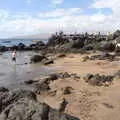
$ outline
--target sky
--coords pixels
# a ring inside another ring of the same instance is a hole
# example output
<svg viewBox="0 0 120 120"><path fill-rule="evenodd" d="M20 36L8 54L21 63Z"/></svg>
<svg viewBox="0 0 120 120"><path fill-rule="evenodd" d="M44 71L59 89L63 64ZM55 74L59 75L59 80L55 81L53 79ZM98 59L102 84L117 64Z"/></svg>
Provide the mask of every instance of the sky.
<svg viewBox="0 0 120 120"><path fill-rule="evenodd" d="M67 33L70 33L77 32L79 33L88 31L86 32L94 33L99 31L103 33L112 32L116 30L116 29L120 29L120 0L0 0L0 38L7 38L15 36L31 35L35 34L44 33L54 33L54 32L62 30Z"/></svg>

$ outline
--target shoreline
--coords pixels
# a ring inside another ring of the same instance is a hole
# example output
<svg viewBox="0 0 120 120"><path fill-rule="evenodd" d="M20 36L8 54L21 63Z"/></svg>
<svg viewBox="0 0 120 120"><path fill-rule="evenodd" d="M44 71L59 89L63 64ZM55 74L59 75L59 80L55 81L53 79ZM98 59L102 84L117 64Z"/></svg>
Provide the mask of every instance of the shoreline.
<svg viewBox="0 0 120 120"><path fill-rule="evenodd" d="M47 44L41 42L33 44L28 47L21 43L17 46L14 46L10 49L13 50L24 51L31 50L32 54L27 54L29 62L25 63L25 59L21 59L26 55L22 51L19 57L20 63L18 63L18 71L17 78L21 77L22 81L18 82L16 78L16 73L14 78L12 82L17 82L17 87L22 84L24 87L17 91L12 91L0 86L0 105L2 106L0 110L0 120L9 120L11 117L15 119L19 118L24 119L28 118L32 120L36 119L47 120L82 120L112 120L115 118L118 120L120 119L119 110L120 112L120 93L119 95L120 87L120 53L120 47L118 46L120 37L120 31L115 32L110 40L109 36L93 35L92 36L88 34L67 36L62 33L54 34L49 40ZM1 60L1 65L6 65L6 56L4 56L5 60ZM5 47L1 45L0 51L6 51ZM25 80L25 75L26 75L29 79ZM27 91L25 86L30 87ZM23 67L20 65L22 60ZM11 76L14 76L12 73Z"/></svg>
<svg viewBox="0 0 120 120"><path fill-rule="evenodd" d="M64 98L68 103L66 107L64 112L73 116L77 117L82 120L98 120L102 119L103 120L107 120L108 118L111 120L115 117L113 114L111 115L112 112L118 116L117 118L119 118L119 112L120 108L115 106L119 106L118 102L120 98L119 93L120 83L118 80L120 79L115 77L112 84L111 85L103 86L94 86L87 84L83 78L88 74L92 74L95 75L97 74L109 76L109 75L113 75L117 72L119 71L120 67L118 61L111 61L113 62L106 60L89 60L85 62L83 60L85 56L92 56L101 53L97 52L99 53L90 54L86 54L82 55L83 54L63 54L66 56L58 58L60 57L55 58L55 63L50 65L51 67L55 67L56 65L59 69L56 72L56 74L62 73L67 75L64 75L69 77L62 78L58 78L60 79L54 81L54 80L50 82L49 87L50 85L50 90L44 91L39 93L38 91L37 96L39 102L44 102L53 108L58 109L59 109L60 106ZM59 54L57 55L51 55L52 57L59 56ZM73 76L68 75L72 75L73 73ZM81 78L77 77L78 76L81 76L79 77ZM74 75L78 75L76 76L74 76Z"/></svg>
<svg viewBox="0 0 120 120"><path fill-rule="evenodd" d="M27 85L28 89L27 90L33 91L36 95L38 104L39 103L45 103L54 109L61 110L65 113L76 117L82 120L95 120L101 118L99 119L105 120L109 117L110 120L114 120L112 119L116 116L110 114L113 113L117 114L117 118L119 118L119 112L120 108L118 107L120 98L119 94L119 90L120 86L119 78L117 78L115 74L120 68L118 65L118 61L100 60L91 60L83 61L86 56L92 57L91 56L99 55L102 53L98 52L97 53L89 54L62 54L64 53L56 54L46 54L47 58L52 58L55 62L45 67L52 68L58 68L54 72L46 75L46 74L42 76L35 76L35 78L24 81L23 80L22 84L24 87L21 88L25 90ZM95 75L99 74L100 76L105 75L106 77L112 75L114 76L114 79L112 80L112 84L108 81L107 85L106 83L101 86L97 86L97 84L94 86L88 83L84 80L84 76L88 76L86 75L89 74ZM36 66L37 66L41 63L35 63L37 64L32 64Z"/></svg>

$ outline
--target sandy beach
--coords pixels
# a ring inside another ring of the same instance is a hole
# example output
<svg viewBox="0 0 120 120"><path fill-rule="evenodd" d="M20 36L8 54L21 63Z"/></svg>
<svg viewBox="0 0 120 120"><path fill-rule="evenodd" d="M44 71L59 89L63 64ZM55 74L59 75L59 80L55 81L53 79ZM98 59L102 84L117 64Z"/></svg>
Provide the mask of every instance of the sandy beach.
<svg viewBox="0 0 120 120"><path fill-rule="evenodd" d="M101 35L91 35L87 34L83 35L73 35L72 40L68 37L71 35L64 35L63 33L59 33L52 36L49 40L47 44L40 41L38 43L27 46L21 43L17 46L10 47L11 52L10 52L8 47L1 47L1 49L6 51L1 54L0 63L1 68L0 73L1 77L0 82L0 105L2 106L0 109L0 120L17 120L19 117L22 120L39 120L39 118L42 120L114 120L120 120L119 110L120 112L120 97L119 93L120 89L120 53L119 55L120 49L114 42L116 41L110 42L112 41L106 38L109 36ZM13 63L10 58L12 50L17 47L17 61Z"/></svg>
<svg viewBox="0 0 120 120"><path fill-rule="evenodd" d="M88 55L90 54L83 54L85 55L79 54L68 54L67 57L56 60L55 64L53 64L53 66L57 66L59 67L59 71L62 72L76 73L82 75L89 74L87 73L96 74L98 73L103 74L113 74L113 73L118 71L120 68L120 63L119 61L115 61L111 62L106 60L89 60L85 62L83 62L84 57L86 56L90 56L100 54L98 53L94 53L96 54L91 53L93 54Z"/></svg>
<svg viewBox="0 0 120 120"><path fill-rule="evenodd" d="M120 91L119 93L120 85L120 81L116 79L113 82L109 87L101 86L103 87L92 86L85 82L85 81L82 77L88 73L95 74L99 73L100 74L104 74L108 75L112 74L116 72L120 69L119 62L120 61L116 61L110 62L106 60L102 60L92 61L83 62L83 57L87 56L86 55L76 54L67 54L66 57L57 59L55 60L55 64L49 66L52 66L50 67L56 66L59 68L57 72L62 72L62 73L66 72L71 73L76 73L80 75L81 79L67 78L58 80L50 83L50 86L51 90L50 91L38 96L38 100L42 101L46 103L52 107L58 109L61 102L64 97L67 100L68 104L66 108L65 109L65 113L67 113L80 118L82 120L114 120L112 119L119 120L120 118L119 112L120 110L120 102L119 104L120 98ZM68 87L72 88L72 90L71 94L69 94L65 95L63 92L64 88L65 88Z"/></svg>

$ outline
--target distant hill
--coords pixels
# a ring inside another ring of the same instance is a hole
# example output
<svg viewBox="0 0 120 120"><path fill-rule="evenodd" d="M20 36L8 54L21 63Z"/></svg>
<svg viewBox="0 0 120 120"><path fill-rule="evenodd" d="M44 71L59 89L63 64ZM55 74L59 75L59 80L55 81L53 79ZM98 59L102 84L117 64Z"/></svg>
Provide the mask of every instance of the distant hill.
<svg viewBox="0 0 120 120"><path fill-rule="evenodd" d="M51 35L51 33L38 33L40 34L31 35L27 35L21 36L11 37L14 39L23 39L21 38L28 39L48 39Z"/></svg>

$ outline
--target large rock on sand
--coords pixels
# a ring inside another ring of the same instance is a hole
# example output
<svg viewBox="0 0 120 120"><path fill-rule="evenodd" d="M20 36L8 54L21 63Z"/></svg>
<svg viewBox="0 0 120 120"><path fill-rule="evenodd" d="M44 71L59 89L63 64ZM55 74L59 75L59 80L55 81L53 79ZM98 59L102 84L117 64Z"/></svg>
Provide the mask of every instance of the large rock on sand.
<svg viewBox="0 0 120 120"><path fill-rule="evenodd" d="M100 86L108 84L109 85L112 83L113 79L114 76L108 75L103 75L95 74L97 75L87 74L84 78L87 83L94 86Z"/></svg>
<svg viewBox="0 0 120 120"><path fill-rule="evenodd" d="M46 59L46 57L41 55L35 55L31 57L31 62L35 63L40 62L44 59Z"/></svg>
<svg viewBox="0 0 120 120"><path fill-rule="evenodd" d="M120 36L120 30L118 30L114 32L113 35L113 39L115 39Z"/></svg>
<svg viewBox="0 0 120 120"><path fill-rule="evenodd" d="M111 52L115 50L115 44L114 44L110 42L107 42L103 44L101 49L104 51Z"/></svg>
<svg viewBox="0 0 120 120"><path fill-rule="evenodd" d="M12 93L8 92L4 93L4 96L1 92L0 97L0 110L1 108L0 115L0 120L79 120L79 119L63 113L58 110L53 109L44 103L39 103L36 99L36 97L34 93L30 91L22 90L17 90L19 91L11 92Z"/></svg>
<svg viewBox="0 0 120 120"><path fill-rule="evenodd" d="M15 103L15 104L10 107L6 108L6 110L2 112L2 114L0 116L0 120L79 120L79 119L63 113L51 108L47 105L43 103L39 103L34 101L26 100L20 100L20 101Z"/></svg>
<svg viewBox="0 0 120 120"><path fill-rule="evenodd" d="M33 92L24 90L15 90L17 91L9 92L0 92L0 113L7 107L10 105L23 98L28 98L29 99L36 100L36 96Z"/></svg>
<svg viewBox="0 0 120 120"><path fill-rule="evenodd" d="M55 62L51 59L45 59L41 61L43 62L42 63L45 65L53 64Z"/></svg>
<svg viewBox="0 0 120 120"><path fill-rule="evenodd" d="M55 62L51 59L46 58L44 55L35 55L31 57L31 62L34 63L40 62L45 65L53 64Z"/></svg>

